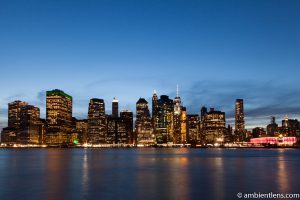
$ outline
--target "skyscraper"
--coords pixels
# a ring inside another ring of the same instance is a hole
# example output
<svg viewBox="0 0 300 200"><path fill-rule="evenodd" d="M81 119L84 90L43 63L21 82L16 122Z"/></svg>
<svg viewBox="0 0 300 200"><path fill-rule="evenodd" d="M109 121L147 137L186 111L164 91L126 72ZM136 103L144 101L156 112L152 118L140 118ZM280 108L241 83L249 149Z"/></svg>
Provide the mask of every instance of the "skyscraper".
<svg viewBox="0 0 300 200"><path fill-rule="evenodd" d="M21 111L22 107L24 107L28 105L28 104L29 103L17 100L8 104L8 127L17 129L17 131L20 127L21 117Z"/></svg>
<svg viewBox="0 0 300 200"><path fill-rule="evenodd" d="M244 139L245 126L244 115L244 108L243 99L237 99L235 105L235 134L238 140L240 141Z"/></svg>
<svg viewBox="0 0 300 200"><path fill-rule="evenodd" d="M267 125L267 135L269 136L273 136L271 137L276 136L278 135L278 124L276 123L276 119L273 115L271 118L271 120L270 124Z"/></svg>
<svg viewBox="0 0 300 200"><path fill-rule="evenodd" d="M88 114L88 138L88 143L96 144L101 143L105 143L106 131L106 124L105 107L105 103L103 99L100 99L94 98L90 100Z"/></svg>
<svg viewBox="0 0 300 200"><path fill-rule="evenodd" d="M179 96L179 91L178 86L177 84L177 88L176 97L175 97L173 102L174 104L174 108L173 123L174 137L174 141L172 141L176 144L178 144L182 143L181 130L181 108L181 98Z"/></svg>
<svg viewBox="0 0 300 200"><path fill-rule="evenodd" d="M84 119L80 120L76 120L76 131L78 135L78 139L81 144L87 143L88 141L88 121L87 119Z"/></svg>
<svg viewBox="0 0 300 200"><path fill-rule="evenodd" d="M37 107L30 105L28 105L21 108L21 113L20 118L21 116L20 130L19 141L22 143L38 144L40 140L42 128L40 118L40 109Z"/></svg>
<svg viewBox="0 0 300 200"><path fill-rule="evenodd" d="M126 121L122 118L118 117L108 116L107 119L107 128L106 143L111 144L128 144L129 142L129 136L126 127Z"/></svg>
<svg viewBox="0 0 300 200"><path fill-rule="evenodd" d="M170 98L166 95L161 95L159 100L157 102L157 109L158 107L157 118L158 118L156 128L156 137L157 143L162 144L162 143L173 142L174 140L173 122L174 118L174 105L173 100L169 99Z"/></svg>
<svg viewBox="0 0 300 200"><path fill-rule="evenodd" d="M195 115L189 114L191 115L187 115L187 131L188 139L189 143L193 146L196 146L197 143L199 138L199 124L200 118L199 120L199 115L193 114ZM201 142L200 140L199 142Z"/></svg>
<svg viewBox="0 0 300 200"><path fill-rule="evenodd" d="M118 100L115 98L113 98L112 105L112 117L113 117L117 118L119 116L118 109Z"/></svg>
<svg viewBox="0 0 300 200"><path fill-rule="evenodd" d="M136 144L136 137L133 133L133 113L131 111L127 110L122 110L124 111L120 112L120 118L125 122L125 126L127 134L129 139L129 143L132 144Z"/></svg>
<svg viewBox="0 0 300 200"><path fill-rule="evenodd" d="M181 125L180 132L180 137L181 135L180 140L181 138L180 143L182 144L186 144L188 141L187 123L187 114L186 107L182 107L181 109L180 120L180 127Z"/></svg>
<svg viewBox="0 0 300 200"><path fill-rule="evenodd" d="M137 101L136 106L136 120L135 129L137 137L137 143L140 144L151 144L155 143L155 139L153 136L153 131L151 119L149 110L148 106L148 102L143 98L141 98Z"/></svg>
<svg viewBox="0 0 300 200"><path fill-rule="evenodd" d="M223 112L214 110L214 108L211 108L210 111L205 114L202 122L203 124L201 128L203 133L205 137L205 142L208 144L221 143L223 142L227 131L226 126L225 113Z"/></svg>
<svg viewBox="0 0 300 200"><path fill-rule="evenodd" d="M201 109L200 114L200 120L203 120L205 116L207 113L207 109L204 105Z"/></svg>
<svg viewBox="0 0 300 200"><path fill-rule="evenodd" d="M55 89L56 90L48 91L46 93L46 113L47 127L47 131L46 142L49 144L53 144L72 143L69 136L70 133L72 128L72 97L61 90Z"/></svg>
<svg viewBox="0 0 300 200"><path fill-rule="evenodd" d="M10 143L16 143L17 141L20 130L21 118L21 109L26 106L28 105L28 103L17 100L8 104L8 127L4 128L1 133L1 142Z"/></svg>
<svg viewBox="0 0 300 200"><path fill-rule="evenodd" d="M155 89L152 97L152 122L154 133L156 130L156 126L158 122L157 119L158 121L157 115L158 109L157 105L158 97L156 92Z"/></svg>

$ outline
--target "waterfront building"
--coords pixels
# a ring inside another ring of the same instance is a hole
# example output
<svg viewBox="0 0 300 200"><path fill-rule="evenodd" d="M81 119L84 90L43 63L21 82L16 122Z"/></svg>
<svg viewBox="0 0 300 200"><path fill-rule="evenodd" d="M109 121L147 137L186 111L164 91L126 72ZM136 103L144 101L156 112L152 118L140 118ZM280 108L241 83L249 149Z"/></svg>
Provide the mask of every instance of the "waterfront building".
<svg viewBox="0 0 300 200"><path fill-rule="evenodd" d="M20 143L29 144L39 144L40 142L41 132L42 130L40 116L40 109L37 107L31 105L27 105L21 108L20 117L20 131L18 135L18 140Z"/></svg>
<svg viewBox="0 0 300 200"><path fill-rule="evenodd" d="M107 116L107 128L106 143L109 144L129 144L129 137L126 125L126 120L122 118L119 117Z"/></svg>
<svg viewBox="0 0 300 200"><path fill-rule="evenodd" d="M154 133L156 132L156 128L158 123L158 103L157 105L158 97L156 92L155 89L152 97L152 124Z"/></svg>
<svg viewBox="0 0 300 200"><path fill-rule="evenodd" d="M265 137L266 136L266 132L263 127L255 127L252 131L252 138L254 138Z"/></svg>
<svg viewBox="0 0 300 200"><path fill-rule="evenodd" d="M235 132L236 140L238 141L242 141L246 138L245 133L245 129L244 112L244 104L243 99L237 99L235 103Z"/></svg>
<svg viewBox="0 0 300 200"><path fill-rule="evenodd" d="M285 136L290 136L290 137L294 136L298 138L300 137L300 124L298 120L296 119L289 119L288 116L285 116L284 120L282 120L282 125L281 129L280 134L283 134Z"/></svg>
<svg viewBox="0 0 300 200"><path fill-rule="evenodd" d="M88 119L82 119L80 120L76 120L76 131L78 135L78 142L82 144L87 143L88 143Z"/></svg>
<svg viewBox="0 0 300 200"><path fill-rule="evenodd" d="M148 106L148 102L143 98L141 98L137 101L136 106L136 117L135 130L137 137L137 144L142 144L140 145L147 144L154 144L155 142L155 138L153 132L152 121L150 115L150 114Z"/></svg>
<svg viewBox="0 0 300 200"><path fill-rule="evenodd" d="M113 117L117 118L119 114L118 107L119 107L119 103L117 99L115 98L113 98L112 105L112 117Z"/></svg>
<svg viewBox="0 0 300 200"><path fill-rule="evenodd" d="M133 134L133 112L132 112L128 110L124 110L120 112L120 117L125 124L125 127L128 137L129 144L135 144L137 143L137 139L136 135Z"/></svg>
<svg viewBox="0 0 300 200"><path fill-rule="evenodd" d="M225 136L227 132L225 118L225 113L223 112L214 110L214 108L211 108L210 111L205 114L202 123L201 132L203 133L205 142L207 144L223 143L224 141Z"/></svg>
<svg viewBox="0 0 300 200"><path fill-rule="evenodd" d="M68 143L72 143L72 137L69 136L72 130L72 97L61 90L56 89L54 90L46 92L46 118L47 124L46 143L51 145L55 145Z"/></svg>
<svg viewBox="0 0 300 200"><path fill-rule="evenodd" d="M1 142L6 143L10 143L12 144L17 142L19 137L21 120L21 109L26 106L29 105L27 104L29 103L17 100L10 103L8 103L8 127L4 128L1 133Z"/></svg>
<svg viewBox="0 0 300 200"><path fill-rule="evenodd" d="M19 130L21 121L21 109L26 106L28 105L28 103L23 101L15 100L17 101L12 102L8 104L8 127L13 128L17 130Z"/></svg>
<svg viewBox="0 0 300 200"><path fill-rule="evenodd" d="M106 143L106 139L105 139L107 132L107 126L105 111L105 103L103 99L94 98L90 100L89 105L88 113L87 134L87 142L93 144L101 144Z"/></svg>
<svg viewBox="0 0 300 200"><path fill-rule="evenodd" d="M173 100L169 99L170 98L166 95L161 95L157 102L157 118L156 131L155 135L156 137L157 143L161 144L164 143L169 143L169 142L173 143L174 139L173 121L174 119L174 105Z"/></svg>
<svg viewBox="0 0 300 200"><path fill-rule="evenodd" d="M188 139L187 124L187 114L186 107L181 107L180 122L180 137L181 135L180 140L180 144L186 144L188 143Z"/></svg>
<svg viewBox="0 0 300 200"><path fill-rule="evenodd" d="M173 123L174 139L173 143L177 144L181 144L182 143L181 126L181 117L182 111L181 98L179 97L178 84L177 86L177 94L173 101L174 105Z"/></svg>
<svg viewBox="0 0 300 200"><path fill-rule="evenodd" d="M197 143L199 135L199 131L200 121L199 115L194 114L190 114L188 115L187 116L187 127L188 143L189 143L193 146L195 146Z"/></svg>

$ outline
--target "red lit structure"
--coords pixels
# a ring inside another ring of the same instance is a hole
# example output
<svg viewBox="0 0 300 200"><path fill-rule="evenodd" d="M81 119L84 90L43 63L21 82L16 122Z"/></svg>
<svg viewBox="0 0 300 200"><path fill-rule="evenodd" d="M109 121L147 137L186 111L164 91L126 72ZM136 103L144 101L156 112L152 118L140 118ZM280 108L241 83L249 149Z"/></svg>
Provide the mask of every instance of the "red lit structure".
<svg viewBox="0 0 300 200"><path fill-rule="evenodd" d="M252 138L250 141L251 144L262 145L277 145L281 146L282 145L287 146L294 145L297 141L296 137L263 137L259 138Z"/></svg>

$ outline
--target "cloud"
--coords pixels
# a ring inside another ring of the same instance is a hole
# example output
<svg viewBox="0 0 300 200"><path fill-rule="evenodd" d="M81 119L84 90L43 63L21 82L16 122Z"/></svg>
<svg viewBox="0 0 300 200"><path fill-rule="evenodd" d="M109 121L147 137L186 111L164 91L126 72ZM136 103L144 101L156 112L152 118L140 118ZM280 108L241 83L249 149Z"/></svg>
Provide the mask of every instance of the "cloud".
<svg viewBox="0 0 300 200"><path fill-rule="evenodd" d="M0 133L2 129L3 128L7 126L7 108L0 108Z"/></svg>
<svg viewBox="0 0 300 200"><path fill-rule="evenodd" d="M261 82L249 80L241 81L221 81L216 80L212 81L200 81L195 83L188 89L182 92L183 101L185 101L190 113L199 113L202 106L213 107L226 112L227 119L234 119L234 104L236 99L240 98L244 99L244 104L245 114L247 118L247 123L252 125L257 124L265 124L269 123L269 117L274 115L275 116L283 117L286 113L294 118L300 116L300 88L298 88L293 85L288 85L282 82L273 80L269 81L263 81ZM233 120L227 120L231 122Z"/></svg>

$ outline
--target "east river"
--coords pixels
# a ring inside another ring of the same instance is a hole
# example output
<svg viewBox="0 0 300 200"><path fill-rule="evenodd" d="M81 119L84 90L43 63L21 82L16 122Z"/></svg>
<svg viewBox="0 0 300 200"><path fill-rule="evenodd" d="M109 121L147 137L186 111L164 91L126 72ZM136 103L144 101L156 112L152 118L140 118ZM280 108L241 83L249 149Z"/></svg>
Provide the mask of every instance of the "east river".
<svg viewBox="0 0 300 200"><path fill-rule="evenodd" d="M34 149L0 149L0 200L13 199L47 199L51 200L80 199L199 199L237 199L237 193L293 193L300 193L300 149L200 149L178 148L148 148L108 149L52 149L48 148Z"/></svg>

